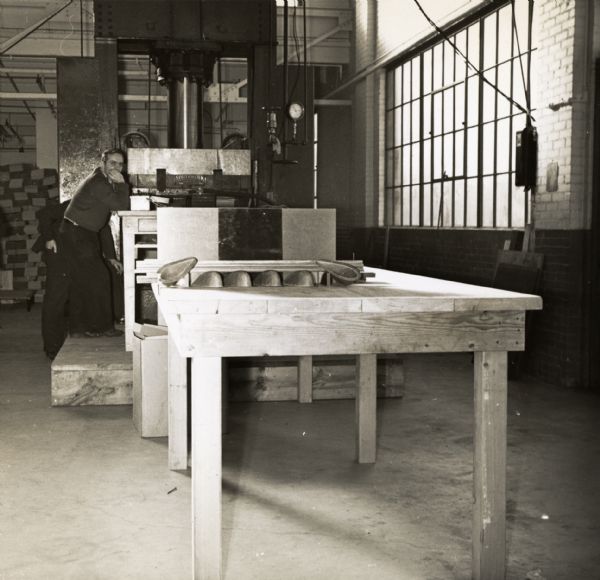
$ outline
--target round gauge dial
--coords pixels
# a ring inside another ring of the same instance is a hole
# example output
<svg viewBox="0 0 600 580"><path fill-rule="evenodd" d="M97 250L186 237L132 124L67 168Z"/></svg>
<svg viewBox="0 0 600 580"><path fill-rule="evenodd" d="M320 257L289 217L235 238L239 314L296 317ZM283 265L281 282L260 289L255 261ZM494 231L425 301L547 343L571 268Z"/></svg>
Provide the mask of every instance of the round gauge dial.
<svg viewBox="0 0 600 580"><path fill-rule="evenodd" d="M301 103L293 102L287 106L287 114L292 121L296 121L302 118L304 114L304 107Z"/></svg>

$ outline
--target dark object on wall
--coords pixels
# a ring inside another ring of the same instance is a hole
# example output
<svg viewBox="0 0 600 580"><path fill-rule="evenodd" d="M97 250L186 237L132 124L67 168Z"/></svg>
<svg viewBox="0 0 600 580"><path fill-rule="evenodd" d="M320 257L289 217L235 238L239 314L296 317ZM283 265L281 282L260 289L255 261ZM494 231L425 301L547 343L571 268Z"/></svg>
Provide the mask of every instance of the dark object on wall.
<svg viewBox="0 0 600 580"><path fill-rule="evenodd" d="M537 130L533 127L529 125L524 130L516 132L516 152L515 175L515 185L519 186L523 186L527 189L534 187L536 183L537 171Z"/></svg>
<svg viewBox="0 0 600 580"><path fill-rule="evenodd" d="M548 164L546 172L546 192L554 192L558 191L558 182L559 168L558 163L552 162Z"/></svg>

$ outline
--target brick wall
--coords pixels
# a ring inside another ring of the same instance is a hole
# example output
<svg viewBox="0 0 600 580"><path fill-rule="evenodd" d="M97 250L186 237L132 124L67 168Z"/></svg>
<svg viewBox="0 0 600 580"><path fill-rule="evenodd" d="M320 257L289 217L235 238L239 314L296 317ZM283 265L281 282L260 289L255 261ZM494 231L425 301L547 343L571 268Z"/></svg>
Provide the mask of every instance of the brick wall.
<svg viewBox="0 0 600 580"><path fill-rule="evenodd" d="M534 217L536 226L541 229L574 229L589 228L591 203L591 155L593 142L590 121L593 117L593 67L594 63L592 46L594 36L592 3L585 0L544 0L535 3L535 19L537 52L533 56L532 69L534 116L539 135L538 158L538 187ZM559 172L558 191L548 191L545 175L550 164L557 164Z"/></svg>
<svg viewBox="0 0 600 580"><path fill-rule="evenodd" d="M0 165L0 213L2 213L4 226L0 235L2 246L0 250L0 268L13 271L13 289L34 289L36 302L42 301L45 276L45 266L41 260L41 254L30 250L38 236L36 212L48 203L58 203L57 172L52 169L39 169L32 165L24 164Z"/></svg>
<svg viewBox="0 0 600 580"><path fill-rule="evenodd" d="M544 303L544 311L531 313L526 340L525 370L549 382L569 387L587 385L587 364L586 321L588 284L585 261L588 233L580 230L549 230L536 233L536 248L545 258L540 290ZM497 253L508 239L512 248L520 248L523 234L515 230L463 230L412 228L391 228L389 232L389 251L387 267L392 270L461 282L489 286L493 283ZM338 256L343 259L363 259L367 265L384 266L385 228L366 229L338 231Z"/></svg>

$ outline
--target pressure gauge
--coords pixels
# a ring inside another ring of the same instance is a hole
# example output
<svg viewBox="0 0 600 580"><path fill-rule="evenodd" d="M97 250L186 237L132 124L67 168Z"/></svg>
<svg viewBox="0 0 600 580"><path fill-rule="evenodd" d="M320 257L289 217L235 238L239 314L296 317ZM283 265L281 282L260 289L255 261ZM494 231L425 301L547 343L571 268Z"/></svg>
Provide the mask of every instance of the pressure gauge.
<svg viewBox="0 0 600 580"><path fill-rule="evenodd" d="M292 121L296 122L304 116L304 107L302 104L295 102L291 102L287 107L286 111L288 116Z"/></svg>

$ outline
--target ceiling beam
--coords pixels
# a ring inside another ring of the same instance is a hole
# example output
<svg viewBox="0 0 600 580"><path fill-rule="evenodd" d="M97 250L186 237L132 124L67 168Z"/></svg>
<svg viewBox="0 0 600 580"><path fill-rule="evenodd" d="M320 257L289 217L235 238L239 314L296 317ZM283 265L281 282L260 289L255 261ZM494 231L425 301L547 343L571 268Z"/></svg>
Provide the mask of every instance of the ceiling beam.
<svg viewBox="0 0 600 580"><path fill-rule="evenodd" d="M66 4L52 10L45 16L33 24L0 45L0 55L4 54L13 47L34 32L59 13L73 3L74 0L67 0Z"/></svg>

